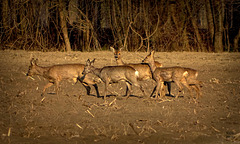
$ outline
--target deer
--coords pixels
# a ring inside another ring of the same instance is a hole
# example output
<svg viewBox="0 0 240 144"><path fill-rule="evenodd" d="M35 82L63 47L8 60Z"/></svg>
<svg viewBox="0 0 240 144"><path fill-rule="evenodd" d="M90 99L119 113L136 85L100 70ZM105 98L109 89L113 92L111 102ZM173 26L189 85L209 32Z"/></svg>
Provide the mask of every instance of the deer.
<svg viewBox="0 0 240 144"><path fill-rule="evenodd" d="M133 68L129 66L124 65L120 66L105 66L101 68L97 68L93 66L95 60L94 58L91 62L89 59L86 62L86 64L82 73L84 75L91 73L92 73L98 76L105 85L104 96L105 104L106 102L106 97L108 89L109 84L113 83L117 83L120 81L125 81L126 85L127 85L128 89L126 89L126 93L127 99L128 99L132 92L132 85L133 85L139 88L143 94L145 97L145 95L144 91L142 87L138 82L139 72Z"/></svg>
<svg viewBox="0 0 240 144"><path fill-rule="evenodd" d="M48 80L48 82L44 87L42 92L41 95L42 97L45 93L46 89L50 87L55 84L55 93L58 94L59 88L59 84L62 80L71 79L73 80L75 84L79 81L80 81L82 85L86 88L87 92L87 95L91 95L90 94L91 87L88 85L93 85L96 91L97 97L99 97L99 93L97 83L98 83L102 82L97 78L92 75L86 75L83 77L82 73L84 69L85 64L63 64L55 65L47 67L43 67L38 65L37 62L39 60L32 58L30 62L30 65L27 73L26 76L30 76L31 77L35 75L43 76L44 78Z"/></svg>
<svg viewBox="0 0 240 144"><path fill-rule="evenodd" d="M141 81L145 80L152 79L152 74L151 69L149 65L150 64L144 63L146 62L138 63L133 63L135 64L131 63L127 64L123 62L121 55L121 49L123 48L117 49L113 48L115 47L111 47L109 48L113 51L114 57L116 61L117 65L126 65L130 66L139 71L140 75L139 79L137 79ZM165 80L164 85L167 85L169 94L171 96L170 92L171 90L171 82L166 82ZM154 61L155 66L158 67L162 67L163 65L157 61Z"/></svg>
<svg viewBox="0 0 240 144"><path fill-rule="evenodd" d="M155 65L154 60L154 55L155 51L153 50L147 55L143 61L144 62L149 64L151 68L151 70L153 74L153 79L156 81L157 85L155 86L151 95L156 91L156 95L158 98L159 90L160 88L160 97L162 97L163 85L163 81L174 81L177 85L179 89L179 91L176 97L177 99L179 95L183 88L182 85L183 85L187 88L190 93L190 94L193 99L191 87L195 89L197 94L197 99L201 94L199 85L201 82L197 80L198 72L198 71L191 68L187 68L178 66L172 67L165 67L159 68Z"/></svg>
<svg viewBox="0 0 240 144"><path fill-rule="evenodd" d="M121 57L121 49L117 50L115 48L111 47L110 46L110 50L111 48L114 54L114 57L118 66L125 65L132 67L138 71L139 73L139 75L138 80L142 81L143 80L147 80L152 78L151 70L148 64L144 63L130 63L128 64L124 63Z"/></svg>
<svg viewBox="0 0 240 144"><path fill-rule="evenodd" d="M123 62L121 55L121 49L123 48L118 49L118 50L113 47L111 47L109 48L113 51L114 57L116 61L117 65L124 65L127 64ZM154 61L156 66L158 67L162 67L163 65L157 61ZM130 63L129 65L131 65Z"/></svg>

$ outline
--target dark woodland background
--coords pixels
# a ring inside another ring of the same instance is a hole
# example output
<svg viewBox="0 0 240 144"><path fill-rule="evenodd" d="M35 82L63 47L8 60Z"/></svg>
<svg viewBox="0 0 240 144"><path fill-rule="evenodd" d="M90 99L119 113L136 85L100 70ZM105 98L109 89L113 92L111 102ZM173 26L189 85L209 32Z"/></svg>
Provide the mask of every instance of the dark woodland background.
<svg viewBox="0 0 240 144"><path fill-rule="evenodd" d="M0 49L14 49L48 51L84 51L107 50L109 46L122 47L127 51L147 51L154 49L157 51L192 51L207 52L240 51L239 43L240 35L239 25L240 21L240 0L1 0L0 5Z"/></svg>

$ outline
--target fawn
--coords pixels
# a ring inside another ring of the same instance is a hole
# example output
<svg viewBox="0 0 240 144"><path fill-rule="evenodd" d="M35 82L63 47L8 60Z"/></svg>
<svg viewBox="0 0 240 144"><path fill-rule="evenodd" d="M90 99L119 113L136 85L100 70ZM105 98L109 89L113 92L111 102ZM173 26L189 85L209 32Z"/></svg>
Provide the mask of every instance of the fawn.
<svg viewBox="0 0 240 144"><path fill-rule="evenodd" d="M173 67L157 68L154 62L154 56L155 50L151 51L149 55L147 55L143 61L149 64L153 73L153 78L157 83L151 95L153 94L156 89L156 96L158 96L159 90L160 87L160 97L162 97L161 95L163 88L163 81L174 81L177 85L179 87L179 91L176 97L177 98L182 90L183 88L181 84L183 84L189 91L192 98L193 98L192 93L191 87L192 87L196 90L197 94L197 98L201 95L200 90L200 86L199 88L200 81L197 80L198 72L195 70L190 68L186 68L177 66Z"/></svg>
<svg viewBox="0 0 240 144"><path fill-rule="evenodd" d="M84 69L84 64L69 64L55 65L47 67L44 67L38 66L37 61L38 60L33 58L31 59L29 69L26 75L27 76L39 75L44 77L45 78L50 82L44 86L43 90L41 95L43 96L47 88L48 88L55 84L55 90L57 95L58 93L59 87L59 83L61 80L68 79L73 79L73 80L76 84L78 80L81 82L86 89L87 91L87 95L90 95L90 91L91 89L89 85L89 84L94 86L98 97L99 97L99 93L97 83L100 83L99 78L89 75L86 75L83 79L82 76L83 76L82 73Z"/></svg>
<svg viewBox="0 0 240 144"><path fill-rule="evenodd" d="M139 87L145 97L144 91L142 88L142 87L138 82L137 78L139 77L139 72L133 68L132 67L123 65L124 66L106 66L102 68L95 68L93 65L95 59L91 61L88 59L85 66L83 71L82 74L85 75L89 73L92 73L98 76L105 84L104 99L106 103L106 94L108 90L108 85L112 83L116 83L120 81L125 81L128 88L126 91L126 94L127 98L129 97L132 92L132 87L130 86L134 85L138 87Z"/></svg>

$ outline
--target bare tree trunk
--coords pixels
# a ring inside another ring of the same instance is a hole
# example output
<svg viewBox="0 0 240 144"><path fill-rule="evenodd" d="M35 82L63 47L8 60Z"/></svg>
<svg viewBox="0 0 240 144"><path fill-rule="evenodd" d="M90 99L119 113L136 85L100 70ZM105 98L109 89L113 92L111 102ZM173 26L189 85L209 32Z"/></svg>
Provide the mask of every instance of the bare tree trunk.
<svg viewBox="0 0 240 144"><path fill-rule="evenodd" d="M183 11L179 13L175 11L175 13L177 16L174 21L175 21L175 24L179 25L177 26L178 30L178 33L181 34L179 43L180 43L181 46L182 44L182 50L185 51L191 51L191 47L190 47L188 34L187 27L187 16L184 11ZM183 1L181 1L179 7L180 5L181 9L185 9L185 2ZM176 9L176 6L175 7Z"/></svg>
<svg viewBox="0 0 240 144"><path fill-rule="evenodd" d="M142 7L144 19L144 25L143 25L146 36L146 39L147 41L146 40L147 50L145 51L149 52L150 46L149 36L150 32L149 23L149 16L148 12L149 10L149 6L145 0L142 1L143 5L142 3L143 9Z"/></svg>
<svg viewBox="0 0 240 144"><path fill-rule="evenodd" d="M167 3L166 6L167 8L168 6L167 13L167 17L166 24L169 28L171 24L171 6L170 8L171 4L170 5L168 0L166 3Z"/></svg>
<svg viewBox="0 0 240 144"><path fill-rule="evenodd" d="M211 46L213 44L214 36L214 27L213 14L212 9L211 0L205 0L205 4L207 13L206 12L207 16L208 24L208 29L210 34L211 42Z"/></svg>
<svg viewBox="0 0 240 144"><path fill-rule="evenodd" d="M122 41L123 37L122 38L120 31L121 33L121 22L120 24L118 17L117 19L117 15L121 17L121 13L119 7L118 3L119 4L117 1L113 0L113 18L112 16L113 20L113 25L115 36L116 36L118 41L116 42L118 42L120 47L124 46L123 45Z"/></svg>
<svg viewBox="0 0 240 144"><path fill-rule="evenodd" d="M9 25L8 24L9 15L8 14L10 9L9 6L8 0L3 0L2 3L2 11L1 9L2 13L2 20L3 28L6 30Z"/></svg>
<svg viewBox="0 0 240 144"><path fill-rule="evenodd" d="M87 15L88 15L87 11L86 14L80 9L78 9L79 13L82 17L83 24L81 25L83 25L81 29L79 30L85 29L86 31L86 39L88 40L88 44L87 48L88 52L90 50L101 50L101 46L97 38L97 34L94 28L93 21L96 21L94 18L91 22L89 19ZM90 44L93 44L93 49L90 49ZM93 4L92 7L93 9L97 9L96 8Z"/></svg>
<svg viewBox="0 0 240 144"><path fill-rule="evenodd" d="M200 34L198 29L197 22L197 21L195 17L191 15L192 12L190 6L188 2L186 2L187 9L189 14L190 14L192 24L193 25L194 31L195 32L198 45L198 51L206 51L205 47Z"/></svg>
<svg viewBox="0 0 240 144"><path fill-rule="evenodd" d="M86 32L82 32L84 33L84 37L83 40L84 46L83 51L87 49L87 51L90 51L90 32L91 34L90 29L89 27L86 27ZM89 9L87 5L86 8L86 17L90 16L89 15L88 10Z"/></svg>
<svg viewBox="0 0 240 144"><path fill-rule="evenodd" d="M220 0L216 0L215 3L216 3L215 16L215 32L214 47L216 52L223 52L223 40L222 42L223 38L223 20L224 12L223 14L224 5L223 7L224 0L218 1Z"/></svg>
<svg viewBox="0 0 240 144"><path fill-rule="evenodd" d="M239 33L235 36L234 40L234 44L233 51L238 52L239 50L239 46L238 42L239 44L240 34L240 28L238 32Z"/></svg>
<svg viewBox="0 0 240 144"><path fill-rule="evenodd" d="M70 0L69 3L68 7L69 23L72 25L77 22L79 17L78 14L78 9L77 11L78 4L78 0Z"/></svg>
<svg viewBox="0 0 240 144"><path fill-rule="evenodd" d="M80 40L80 44L81 42L80 46L79 44L81 51L90 51L90 45L91 41L90 43L91 35L91 26L88 26L89 24L88 18L90 14L89 13L90 5L86 5L84 1L81 1L80 8L76 8L78 11L80 13L78 18L81 18L79 23L80 27L79 30L82 37ZM84 13L80 11L82 9L85 8L85 16ZM83 20L86 19L86 22ZM85 30L82 30L83 29Z"/></svg>
<svg viewBox="0 0 240 144"><path fill-rule="evenodd" d="M122 42L123 44L123 46L126 50L127 48L128 45L127 44L128 35L130 27L129 26L131 22L128 21L128 12L129 12L128 8L129 8L128 6L129 2L125 0L122 0L121 3L121 10L122 10L121 14L122 34L122 40L120 40L124 42Z"/></svg>
<svg viewBox="0 0 240 144"><path fill-rule="evenodd" d="M2 22L3 30L6 31L7 31L10 23L9 22L10 18L9 17L9 12L10 10L8 0L3 0L2 3L2 7L1 11L2 17ZM0 35L0 43L6 43L7 41L2 39L2 35ZM9 32L4 34L7 35L5 36L9 35Z"/></svg>
<svg viewBox="0 0 240 144"><path fill-rule="evenodd" d="M160 40L159 40L161 36L162 35L161 30L162 25L159 24L158 26L158 30L154 36L152 37L153 45L154 49L157 51L163 51L163 47ZM157 6L156 10L158 15L160 16L158 17L163 17L164 13L163 10L164 12L164 6L163 8L164 2L163 0L161 1L156 1ZM163 22L161 21L161 19L159 23Z"/></svg>
<svg viewBox="0 0 240 144"><path fill-rule="evenodd" d="M190 51L191 51L191 49L189 43L188 37L187 33L186 26L183 27L185 27L182 34L183 42L183 50Z"/></svg>
<svg viewBox="0 0 240 144"><path fill-rule="evenodd" d="M68 35L68 32L66 22L67 24L65 13L63 12L66 12L65 6L63 0L59 0L59 12L60 20L60 24L64 39L66 48L66 51L71 51L71 47Z"/></svg>

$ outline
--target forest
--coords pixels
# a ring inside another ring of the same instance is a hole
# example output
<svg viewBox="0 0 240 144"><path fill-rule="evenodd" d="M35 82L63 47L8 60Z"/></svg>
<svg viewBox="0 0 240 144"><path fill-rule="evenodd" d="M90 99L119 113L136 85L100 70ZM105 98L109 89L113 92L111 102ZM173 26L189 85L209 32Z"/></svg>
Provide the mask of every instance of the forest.
<svg viewBox="0 0 240 144"><path fill-rule="evenodd" d="M120 47L127 51L150 51L152 48L159 52L183 51L206 52L236 52L240 51L239 42L240 37L239 20L240 13L239 8L240 4L240 0L144 0L2 0L0 3L0 49L22 50L53 51L89 51L108 50L109 46Z"/></svg>

